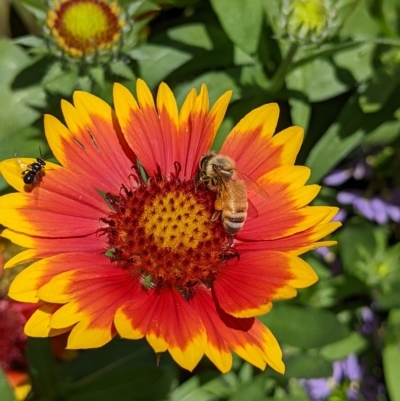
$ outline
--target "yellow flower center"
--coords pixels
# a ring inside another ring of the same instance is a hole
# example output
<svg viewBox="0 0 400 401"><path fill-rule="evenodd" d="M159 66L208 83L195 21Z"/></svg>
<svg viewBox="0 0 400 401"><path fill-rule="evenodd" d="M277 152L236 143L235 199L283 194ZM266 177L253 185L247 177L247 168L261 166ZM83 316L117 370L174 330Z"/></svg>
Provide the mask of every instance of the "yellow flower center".
<svg viewBox="0 0 400 401"><path fill-rule="evenodd" d="M324 29L327 23L329 13L323 0L294 0L292 4L292 12L291 23L295 29L303 29L303 30L320 32Z"/></svg>
<svg viewBox="0 0 400 401"><path fill-rule="evenodd" d="M119 40L121 33L121 28L124 24L124 21L119 19L120 10L114 2L110 3L106 0L65 0L60 3L56 3L55 10L48 11L47 24L58 45L64 50L74 56L81 56L84 54L90 54L103 49L108 49Z"/></svg>
<svg viewBox="0 0 400 401"><path fill-rule="evenodd" d="M154 243L160 248L169 248L173 251L178 251L179 249L196 248L201 241L210 240L213 236L209 229L211 215L205 208L192 194L183 192L173 193L169 192L155 197L150 204L145 206L143 212L142 216L139 221L139 226L143 227L146 235L153 238ZM186 234L191 233L191 235Z"/></svg>
<svg viewBox="0 0 400 401"><path fill-rule="evenodd" d="M78 3L75 7L70 7L64 12L63 23L66 30L74 34L75 37L82 40L86 40L98 37L106 32L108 28L108 22L107 17L103 10L96 4L92 3Z"/></svg>
<svg viewBox="0 0 400 401"><path fill-rule="evenodd" d="M237 255L236 251L231 247L227 249L227 235L219 219L212 221L216 193L200 186L196 186L193 181L151 179L146 184L142 183L137 190L123 189L118 197L109 196L108 199L114 210L104 221L108 226L104 231L108 240L108 249L104 252L121 267L127 270L140 281L145 289L156 287L173 286L181 291L184 296L191 297L198 285L210 286L219 270L222 263Z"/></svg>

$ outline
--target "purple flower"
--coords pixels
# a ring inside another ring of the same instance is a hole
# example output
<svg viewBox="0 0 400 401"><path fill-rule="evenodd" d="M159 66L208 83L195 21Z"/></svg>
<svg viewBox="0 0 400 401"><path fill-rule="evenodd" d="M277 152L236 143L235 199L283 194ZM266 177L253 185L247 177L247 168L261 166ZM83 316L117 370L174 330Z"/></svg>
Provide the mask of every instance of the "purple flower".
<svg viewBox="0 0 400 401"><path fill-rule="evenodd" d="M348 180L352 175L350 170L334 170L326 176L323 180L323 184L325 185L332 186L338 186L342 184Z"/></svg>
<svg viewBox="0 0 400 401"><path fill-rule="evenodd" d="M355 211L366 217L368 220L377 222L379 224L386 224L391 220L396 222L400 222L400 189L396 188L390 195L390 199L386 200L379 196L375 196L369 199L364 196L362 191L355 189L344 190L339 192L337 196L338 202L344 205L352 205Z"/></svg>
<svg viewBox="0 0 400 401"><path fill-rule="evenodd" d="M329 378L323 378L303 380L300 382L306 391L312 401L319 401L326 400L331 395L335 388L339 386L344 382L349 382L346 392L348 399L352 401L356 401L359 397L359 389L362 376L361 369L357 358L354 354L350 354L346 359L339 361L333 362L333 376Z"/></svg>
<svg viewBox="0 0 400 401"><path fill-rule="evenodd" d="M335 186L339 186L341 185L351 178L358 180L369 177L373 174L373 170L371 166L364 160L355 160L350 162L343 168L334 170L325 177L323 181L324 185Z"/></svg>
<svg viewBox="0 0 400 401"><path fill-rule="evenodd" d="M302 380L301 383L305 389L308 395L312 401L317 401L326 399L331 393L336 384L331 379L318 378L320 379L314 379Z"/></svg>
<svg viewBox="0 0 400 401"><path fill-rule="evenodd" d="M355 354L351 354L344 360L339 362L344 377L352 381L360 381L362 376L361 371L360 364L359 366L358 360Z"/></svg>

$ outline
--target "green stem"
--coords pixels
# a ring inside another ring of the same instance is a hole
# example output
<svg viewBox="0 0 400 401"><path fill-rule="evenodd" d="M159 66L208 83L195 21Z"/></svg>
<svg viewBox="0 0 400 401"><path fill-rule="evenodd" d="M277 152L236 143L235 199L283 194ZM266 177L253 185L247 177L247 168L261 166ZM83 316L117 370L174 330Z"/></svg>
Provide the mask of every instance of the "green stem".
<svg viewBox="0 0 400 401"><path fill-rule="evenodd" d="M318 59L329 57L341 50L349 49L360 45L360 43L364 43L366 41L353 41L345 43L326 49L303 58L297 61L290 66L288 73L318 58Z"/></svg>
<svg viewBox="0 0 400 401"><path fill-rule="evenodd" d="M291 71L291 64L294 57L299 47L298 43L292 43L286 56L283 60L272 78L269 89L269 92L274 93L279 92L285 82L285 78L288 72Z"/></svg>

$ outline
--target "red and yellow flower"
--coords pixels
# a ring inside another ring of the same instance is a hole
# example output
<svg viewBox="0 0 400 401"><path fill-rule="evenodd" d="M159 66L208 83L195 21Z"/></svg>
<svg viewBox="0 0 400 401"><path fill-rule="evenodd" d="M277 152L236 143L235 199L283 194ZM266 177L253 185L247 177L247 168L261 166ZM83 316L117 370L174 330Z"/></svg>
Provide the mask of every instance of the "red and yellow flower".
<svg viewBox="0 0 400 401"><path fill-rule="evenodd" d="M0 197L0 223L7 227L2 235L27 249L8 262L6 268L34 259L34 263L21 272L11 285L10 296L16 300L41 304L25 326L27 335L43 337L69 332L68 349L100 347L117 335L130 339L145 338L157 354L168 350L176 363L192 371L204 354L224 373L232 367L232 351L262 370L268 365L279 372L284 372L281 350L274 336L256 317L270 311L272 301L294 297L298 288L308 287L317 280L316 273L298 255L319 246L334 244L320 239L337 228L340 224L331 221L338 209L331 207L306 206L317 196L319 186L305 184L309 176L309 168L293 165L304 135L300 127L291 127L274 135L279 113L277 104L267 104L252 111L239 122L228 136L220 152L236 161L237 168L259 184L269 195L268 199L248 191L248 197L257 209L258 217L248 218L230 248L226 251L226 234L219 219L212 220L216 192L195 183L200 157L210 149L229 102L231 93L224 93L210 109L207 89L204 84L199 94L193 89L188 95L179 112L174 96L166 84L161 84L155 101L143 80L137 80L137 101L126 88L118 84L114 86L114 109L90 93L75 92L72 103L61 102L66 125L50 115L45 115L45 131L51 150L62 166L48 163L40 180L31 188L24 187L20 164L14 159L3 161L0 166L3 176L18 192ZM21 163L30 163L33 159L22 159Z"/></svg>
<svg viewBox="0 0 400 401"><path fill-rule="evenodd" d="M55 43L64 51L74 57L80 57L84 55L97 53L104 50L109 49L117 43L121 39L122 28L126 22L120 17L121 11L115 1L101 0L53 0L53 7L49 9L47 16L46 24Z"/></svg>

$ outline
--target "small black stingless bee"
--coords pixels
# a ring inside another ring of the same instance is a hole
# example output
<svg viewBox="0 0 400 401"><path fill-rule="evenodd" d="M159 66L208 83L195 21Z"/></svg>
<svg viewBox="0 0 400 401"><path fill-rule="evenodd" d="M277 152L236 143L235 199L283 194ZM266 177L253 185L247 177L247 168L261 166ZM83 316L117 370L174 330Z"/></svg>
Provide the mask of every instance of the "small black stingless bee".
<svg viewBox="0 0 400 401"><path fill-rule="evenodd" d="M34 162L30 164L26 165L26 170L22 172L23 180L24 184L29 185L34 184L40 179L46 163L42 156L41 149L40 151L41 157L37 157L35 162Z"/></svg>

